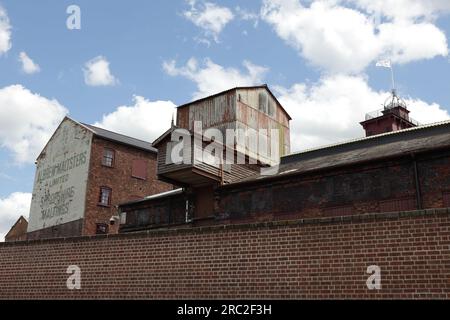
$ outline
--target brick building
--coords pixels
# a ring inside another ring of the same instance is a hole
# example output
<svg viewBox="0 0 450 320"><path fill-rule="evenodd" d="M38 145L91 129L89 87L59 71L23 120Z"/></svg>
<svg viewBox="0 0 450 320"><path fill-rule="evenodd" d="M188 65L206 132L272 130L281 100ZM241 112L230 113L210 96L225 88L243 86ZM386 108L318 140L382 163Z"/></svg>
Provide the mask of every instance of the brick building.
<svg viewBox="0 0 450 320"><path fill-rule="evenodd" d="M90 235L102 233L127 232L164 227L186 227L306 218L329 217L450 207L450 121L420 127L410 116L405 103L394 94L385 105L383 111L361 123L366 130L367 137L290 155L289 115L267 86L253 87L238 87L182 105L177 110L177 121L152 144L74 121L68 118L63 121L38 159L28 238L33 239L59 236ZM226 130L259 131L257 138L268 141L274 138L279 144L269 146L265 153L246 144L251 139L246 135L242 141L237 134L231 144L225 141L218 143L216 137L205 135L210 128L226 137ZM210 163L196 155L197 149L204 149L213 144L220 147L220 163ZM173 161L172 154L182 140L181 161ZM194 143L198 133L195 126L200 120L200 148ZM224 161L230 150L235 162L230 164ZM120 223L109 226L110 219L115 216ZM278 130L277 136L270 132L274 128ZM236 162L240 158L244 159L243 163Z"/></svg>
<svg viewBox="0 0 450 320"><path fill-rule="evenodd" d="M36 162L36 173L28 229L28 239L91 235L117 232L117 224L110 225L111 218L117 215L117 204L172 189L172 185L156 180L156 164L157 150L150 143L78 122L67 117L61 123L39 156Z"/></svg>
<svg viewBox="0 0 450 320"><path fill-rule="evenodd" d="M259 162L253 165L252 170L242 170L249 164L232 164L228 173L230 179L223 179L228 175L219 171L215 175L222 179L199 180L194 178L205 165L199 162L191 166L180 164L167 163L165 155L170 151L169 138L163 135L154 145L159 150L158 173L161 178L170 177L170 181L181 186L178 190L122 204L118 207L122 216L121 233L145 229L175 226L191 227L205 225L226 224L306 218L345 216L369 213L379 213L450 207L450 121L420 126L410 118L405 104L394 94L379 115L362 124L368 137L293 154L281 154L279 166L273 174L260 174L265 163ZM227 104L230 114L250 114L238 110L240 102L235 105L229 91L190 103L191 110L186 111L184 106L178 109L177 127L192 129L192 123L215 113L208 110L208 106L214 106L219 101ZM259 116L253 117L258 119L264 108L259 105L263 99L250 99L249 108ZM283 118L278 117L276 123L287 123L285 132L289 131L289 114ZM245 91L260 90L270 92L267 87L239 88ZM237 171L246 173L233 180L232 173ZM276 105L280 115L284 115L281 105ZM257 124L263 128L266 122L258 120ZM185 114L189 114L189 120L184 122ZM373 134L377 130L383 130L381 134ZM219 127L223 121L216 118Z"/></svg>
<svg viewBox="0 0 450 320"><path fill-rule="evenodd" d="M266 112L270 114L266 97L271 96L267 87L233 89L179 108L178 122L157 140L158 154L147 144L66 119L52 138L38 161L33 202L44 205L78 197L79 188L89 193L82 202L83 216L64 223L83 226L80 233L91 234L96 223L106 224L110 216L118 212L111 206L105 206L98 189L109 186L111 204L117 203L116 193L125 199L118 207L121 219L120 234L70 238L71 226L61 230L59 234L41 228L41 237L60 235L68 238L0 243L0 298L41 299L420 299L450 299L450 120L420 127L411 122L407 129L396 126L380 134L293 154L280 152L279 166L271 164L272 159L254 154L245 156L246 163L226 166L199 162L171 164L168 157L179 137L172 135L179 129L190 135L189 123L207 115L211 119L220 114L219 106L223 103L228 105L222 119L212 126L231 126L245 118L262 126L279 125L290 117L277 104L276 109L281 118L265 122ZM75 264L82 270L82 289L67 290L67 267ZM368 287L369 267L375 265L381 269L381 290L373 290ZM73 205L66 214L60 204L56 209L41 208L38 212L53 223L52 215L71 215L80 208ZM132 166L145 155L149 157L148 179L143 181L142 166ZM386 122L399 120L382 114L374 121L382 131ZM169 184L156 184L156 176L177 185L177 190ZM76 169L77 179L61 174ZM51 189L50 195L40 193L39 187ZM64 191L72 185L77 188L67 195ZM54 197L54 183L61 192ZM45 157L55 158L52 163L45 162ZM191 158L191 154L183 152L182 158ZM234 154L239 154L239 148L234 144ZM54 224L56 231L65 224ZM283 128L286 137L289 125Z"/></svg>
<svg viewBox="0 0 450 320"><path fill-rule="evenodd" d="M18 241L22 241L27 239L27 233L28 221L22 216L19 217L19 218L14 224L5 236L5 241L7 242Z"/></svg>

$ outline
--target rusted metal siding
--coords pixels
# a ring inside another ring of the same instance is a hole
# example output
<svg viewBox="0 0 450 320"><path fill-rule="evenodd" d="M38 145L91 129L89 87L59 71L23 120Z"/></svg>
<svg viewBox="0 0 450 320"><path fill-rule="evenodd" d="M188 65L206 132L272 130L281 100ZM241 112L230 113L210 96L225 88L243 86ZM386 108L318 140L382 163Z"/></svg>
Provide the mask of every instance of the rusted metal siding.
<svg viewBox="0 0 450 320"><path fill-rule="evenodd" d="M290 143L289 120L288 116L283 109L271 95L263 88L259 88L257 89L243 89L237 90L237 115L238 127L241 129L255 129L253 130L265 129L268 131L267 138L270 142L271 134L271 130L275 129L279 130L279 155L282 156L290 153ZM260 111L259 105L260 101L259 97L262 92L267 95L268 103L276 107L272 114ZM271 152L269 147L269 152Z"/></svg>
<svg viewBox="0 0 450 320"><path fill-rule="evenodd" d="M177 126L181 128L189 129L189 107L185 107L183 108L178 108L177 111Z"/></svg>
<svg viewBox="0 0 450 320"><path fill-rule="evenodd" d="M289 117L281 106L266 88L255 88L237 89L183 106L178 109L177 120L177 125L192 132L194 131L194 121L200 121L204 131L210 128L218 129L222 134L224 144L228 144L226 133L228 129L236 134L236 130L247 134L253 131L257 136L253 146L248 136L243 142L235 138L234 147L237 141L242 148L238 149L244 151L248 156L263 163L273 165L278 163L279 157L290 153ZM223 178L224 183L239 181L255 174L256 168L239 165L228 166L212 165L199 161L195 162L191 161L192 165L169 164L166 160L166 146L161 146L158 157L158 174L167 174L181 169L192 168L198 169L211 176ZM278 130L279 135L277 140L279 148L277 154L271 150L272 130ZM265 153L260 147L265 141ZM195 154L192 149L192 156ZM260 129L267 130L264 132Z"/></svg>
<svg viewBox="0 0 450 320"><path fill-rule="evenodd" d="M232 164L231 167L230 173L225 172L224 177L225 183L231 183L239 181L253 176L259 173L259 166L255 165L247 164Z"/></svg>
<svg viewBox="0 0 450 320"><path fill-rule="evenodd" d="M158 175L162 175L166 173L184 169L189 168L192 166L188 164L176 164L168 161L168 156L170 157L171 156L167 154L167 145L170 141L170 139L167 139L161 143L158 149L158 154L157 159L158 163L157 172Z"/></svg>
<svg viewBox="0 0 450 320"><path fill-rule="evenodd" d="M210 99L204 100L178 109L177 115L178 121L178 126L193 131L194 129L194 121L202 121L203 130L212 127L217 127L222 124L236 121L236 101L235 92L233 91L223 95L214 97Z"/></svg>

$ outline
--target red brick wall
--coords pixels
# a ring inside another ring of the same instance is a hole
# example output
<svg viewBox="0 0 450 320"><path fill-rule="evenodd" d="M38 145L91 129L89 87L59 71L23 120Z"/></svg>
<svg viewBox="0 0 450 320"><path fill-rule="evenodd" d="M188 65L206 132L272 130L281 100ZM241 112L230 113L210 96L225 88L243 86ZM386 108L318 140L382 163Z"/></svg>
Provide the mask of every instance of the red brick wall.
<svg viewBox="0 0 450 320"><path fill-rule="evenodd" d="M93 235L96 231L96 223L109 223L110 217L117 214L117 205L121 203L165 191L172 190L173 186L157 180L156 173L156 154L144 151L124 145L94 137L92 144L90 170L88 179L86 203L85 216L83 232L84 235ZM148 161L147 176L146 180L139 179L132 176L132 168L133 160L140 160L144 159ZM107 207L98 206L99 201L100 189L103 185L112 189L111 205ZM105 147L115 151L114 167L110 168L102 165L103 151ZM116 223L115 228L119 225Z"/></svg>
<svg viewBox="0 0 450 320"><path fill-rule="evenodd" d="M232 186L220 188L217 192L220 196L217 205L216 215L226 219L230 222L237 221L258 221L280 219L309 218L338 215L374 212L406 211L418 209L413 157L407 155L397 159L387 160L360 165L355 165L289 177L281 177L277 180L266 182L262 180L250 185ZM446 192L450 192L450 152L446 150L416 156L422 210L447 207L444 200Z"/></svg>
<svg viewBox="0 0 450 320"><path fill-rule="evenodd" d="M73 237L82 235L83 223L83 219L80 219L66 223L30 232L26 234L26 239L29 240L46 239L44 238Z"/></svg>
<svg viewBox="0 0 450 320"><path fill-rule="evenodd" d="M450 298L450 209L388 214L377 214L254 224L160 231L142 233L0 244L0 298L84 298L189 298L193 299L210 298L350 298L376 299L383 298ZM81 269L81 289L72 291L66 288L68 265L78 265ZM368 265L378 265L381 269L381 290L367 290L366 281L370 275L366 273Z"/></svg>

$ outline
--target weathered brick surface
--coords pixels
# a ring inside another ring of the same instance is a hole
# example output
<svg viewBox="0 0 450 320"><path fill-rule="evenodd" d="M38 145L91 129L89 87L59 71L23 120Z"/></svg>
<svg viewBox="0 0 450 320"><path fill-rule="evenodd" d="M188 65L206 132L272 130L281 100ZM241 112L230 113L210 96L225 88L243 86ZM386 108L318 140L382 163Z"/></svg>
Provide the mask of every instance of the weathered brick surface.
<svg viewBox="0 0 450 320"><path fill-rule="evenodd" d="M408 155L396 159L338 168L331 168L325 171L306 173L302 175L287 177L268 182L258 181L254 184L237 187L226 187L217 191L219 195L216 215L229 218L230 220L253 221L293 218L308 218L330 216L344 212L349 215L373 212L395 211L390 209L386 203L400 201L411 203L409 210L417 209L440 208L445 207L442 195L450 190L450 151L436 151L416 157L421 201L421 208L418 207L416 183L413 158Z"/></svg>
<svg viewBox="0 0 450 320"><path fill-rule="evenodd" d="M83 224L83 219L79 219L74 221L42 229L27 233L26 236L28 240L32 240L49 238L68 237L73 237L78 236L82 234Z"/></svg>
<svg viewBox="0 0 450 320"><path fill-rule="evenodd" d="M139 198L173 189L173 186L157 180L156 175L156 154L148 152L95 137L94 137L92 145L89 176L88 181L86 201L83 235L95 235L96 223L108 223L111 216L116 215L118 204ZM132 166L133 160L144 159L148 161L147 176L146 180L139 179L132 176ZM112 189L111 205L107 207L98 206L101 186L106 186ZM115 150L115 158L113 168L102 166L103 151L105 147Z"/></svg>
<svg viewBox="0 0 450 320"><path fill-rule="evenodd" d="M369 299L392 298L450 298L450 209L435 210L300 220L257 224L235 225L178 230L152 231L142 233L68 239L57 239L29 242L0 244L0 298L88 298L119 298L170 299L189 298L193 299L212 298L358 298ZM82 271L82 290L69 291L66 287L68 265L78 265ZM367 290L367 266L374 264L381 268L381 290Z"/></svg>

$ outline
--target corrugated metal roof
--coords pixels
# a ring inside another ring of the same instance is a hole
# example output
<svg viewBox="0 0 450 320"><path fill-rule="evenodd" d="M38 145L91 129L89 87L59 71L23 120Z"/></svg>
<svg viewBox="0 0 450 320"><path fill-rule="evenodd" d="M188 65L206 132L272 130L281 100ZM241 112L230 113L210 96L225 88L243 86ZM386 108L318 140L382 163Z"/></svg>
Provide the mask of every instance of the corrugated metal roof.
<svg viewBox="0 0 450 320"><path fill-rule="evenodd" d="M117 133L101 128L83 123L81 124L86 127L90 130L96 135L102 138L113 141L128 145L152 152L157 153L157 149L153 147L151 143L131 137Z"/></svg>
<svg viewBox="0 0 450 320"><path fill-rule="evenodd" d="M282 157L278 172L276 174L264 176L260 174L229 185L230 186L242 183L249 183L280 178L284 176L296 175L312 171L329 169L364 162L377 161L385 158L398 157L411 154L445 148L450 148L450 121L446 121L412 128L368 137L331 145L320 148L303 151Z"/></svg>

